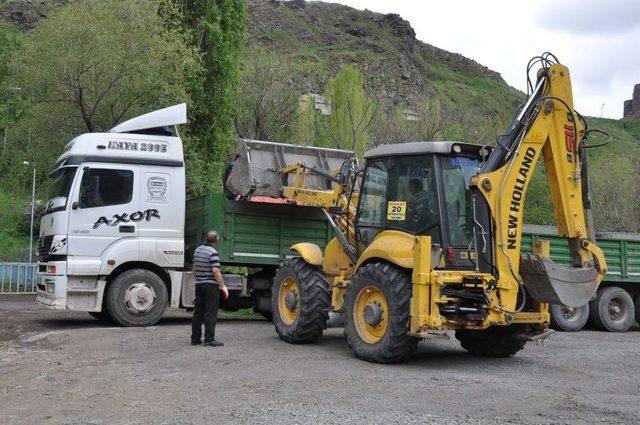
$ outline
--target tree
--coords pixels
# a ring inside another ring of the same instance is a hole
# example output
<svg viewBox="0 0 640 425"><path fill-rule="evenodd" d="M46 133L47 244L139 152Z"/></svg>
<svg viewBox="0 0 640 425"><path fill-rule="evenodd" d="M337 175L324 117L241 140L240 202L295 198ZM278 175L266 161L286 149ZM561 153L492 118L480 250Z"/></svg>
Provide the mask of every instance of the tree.
<svg viewBox="0 0 640 425"><path fill-rule="evenodd" d="M187 45L184 35L166 27L159 13L162 2L154 0L139 1L109 0L86 0L68 5L50 18L42 20L28 36L23 51L17 60L15 72L16 80L40 118L44 118L69 132L104 131L126 118L162 106L187 99L186 86L188 79L200 70L197 54Z"/></svg>
<svg viewBox="0 0 640 425"><path fill-rule="evenodd" d="M20 51L22 44L22 34L7 23L0 21L0 132L1 144L0 153L4 154L6 149L6 141L8 137L9 127L14 124L20 115L22 105L18 88L13 85L10 79L10 69L9 65L15 56Z"/></svg>
<svg viewBox="0 0 640 425"><path fill-rule="evenodd" d="M39 163L38 169L44 171L58 155L63 145L72 137L85 132L106 131L117 123L133 116L188 100L187 86L202 72L198 52L188 45L188 39L174 26L166 25L170 15L161 15L174 6L158 0L86 0L68 4L50 17L40 21L28 35L12 66L13 84L19 88L28 106L25 118L19 123L23 130L18 153L13 163L25 158Z"/></svg>
<svg viewBox="0 0 640 425"><path fill-rule="evenodd" d="M204 72L202 84L192 85L191 96L193 106L190 115L190 123L185 145L185 152L188 164L187 173L190 194L196 195L220 188L219 182L224 168L224 161L235 145L234 116L238 75L238 63L245 39L246 4L245 0L173 0L181 7L184 26L191 34L193 43L202 53Z"/></svg>
<svg viewBox="0 0 640 425"><path fill-rule="evenodd" d="M238 87L235 126L237 133L239 137L278 142L285 141L290 130L291 123L295 117L298 101L298 96L290 83L292 72L291 67L279 60L274 56L261 49L253 49L244 62Z"/></svg>
<svg viewBox="0 0 640 425"><path fill-rule="evenodd" d="M318 126L317 113L314 107L315 100L310 96L304 96L299 100L295 118L292 125L291 139L291 143L300 145L311 146L317 144Z"/></svg>
<svg viewBox="0 0 640 425"><path fill-rule="evenodd" d="M362 73L357 69L351 66L343 66L335 78L329 80L325 92L325 100L331 104L331 113L323 122L322 128L325 137L324 144L341 149L353 150L360 158L369 143L369 129L377 108L377 103L367 96L364 90Z"/></svg>

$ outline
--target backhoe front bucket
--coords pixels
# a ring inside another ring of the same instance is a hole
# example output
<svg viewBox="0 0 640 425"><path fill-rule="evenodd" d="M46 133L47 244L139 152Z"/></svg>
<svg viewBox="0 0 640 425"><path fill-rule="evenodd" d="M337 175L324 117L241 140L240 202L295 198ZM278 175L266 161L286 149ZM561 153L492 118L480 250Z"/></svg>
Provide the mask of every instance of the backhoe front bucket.
<svg viewBox="0 0 640 425"><path fill-rule="evenodd" d="M250 195L272 197L281 197L283 186L294 185L293 176L281 173L281 169L298 163L329 172L340 168L344 162L353 156L353 152L335 149L303 146L243 139L241 138L234 161L227 175L225 184L228 190L235 195L246 196ZM329 178L310 172L306 180L305 188L315 190L327 190L332 188L332 183Z"/></svg>
<svg viewBox="0 0 640 425"><path fill-rule="evenodd" d="M526 254L521 257L520 268L520 275L529 295L538 302L564 305L571 307L581 307L591 300L595 293L598 285L598 273L595 267L577 268L567 267L558 265L548 258L532 254Z"/></svg>

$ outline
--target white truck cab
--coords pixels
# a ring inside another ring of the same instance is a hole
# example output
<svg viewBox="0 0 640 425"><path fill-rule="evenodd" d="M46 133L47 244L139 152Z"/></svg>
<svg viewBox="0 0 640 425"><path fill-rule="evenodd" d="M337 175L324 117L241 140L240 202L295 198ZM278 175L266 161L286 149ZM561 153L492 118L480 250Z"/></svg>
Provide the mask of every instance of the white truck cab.
<svg viewBox="0 0 640 425"><path fill-rule="evenodd" d="M67 144L51 174L55 182L42 219L38 244L39 266L37 285L37 302L52 308L90 312L99 317L107 314L118 323L129 326L154 324L162 316L168 304L178 308L180 300L184 254L185 174L182 142L177 133L177 125L186 123L186 104L180 104L131 119L113 128L108 133L88 133L77 137Z"/></svg>

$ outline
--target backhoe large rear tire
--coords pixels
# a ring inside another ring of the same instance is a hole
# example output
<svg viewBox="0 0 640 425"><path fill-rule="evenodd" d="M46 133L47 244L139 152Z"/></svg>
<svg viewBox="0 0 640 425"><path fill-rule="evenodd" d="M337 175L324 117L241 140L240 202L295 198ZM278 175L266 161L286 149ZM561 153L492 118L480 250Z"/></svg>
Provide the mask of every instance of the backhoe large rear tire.
<svg viewBox="0 0 640 425"><path fill-rule="evenodd" d="M495 326L482 330L459 330L455 332L455 337L461 342L461 346L471 354L479 356L503 358L512 356L524 348L526 342L518 336L527 330L524 325L511 325L509 326Z"/></svg>
<svg viewBox="0 0 640 425"><path fill-rule="evenodd" d="M313 343L317 342L326 327L331 300L329 284L323 272L318 267L308 264L301 258L292 258L284 261L278 269L273 281L272 290L272 309L273 321L276 331L281 339L291 344Z"/></svg>
<svg viewBox="0 0 640 425"><path fill-rule="evenodd" d="M356 355L363 360L379 363L396 363L408 359L416 351L418 339L407 334L410 317L410 303L412 291L411 281L408 275L400 269L387 263L373 263L364 266L359 269L349 285L344 299L344 331L350 346Z"/></svg>

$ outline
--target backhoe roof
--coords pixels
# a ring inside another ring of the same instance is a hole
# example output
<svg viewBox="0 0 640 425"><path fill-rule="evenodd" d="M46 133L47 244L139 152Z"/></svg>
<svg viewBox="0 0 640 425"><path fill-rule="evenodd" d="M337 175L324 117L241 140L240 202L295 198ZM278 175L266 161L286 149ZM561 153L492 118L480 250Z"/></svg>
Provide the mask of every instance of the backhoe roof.
<svg viewBox="0 0 640 425"><path fill-rule="evenodd" d="M381 145L369 150L364 154L364 158L368 159L380 157L409 155L424 154L458 154L452 150L454 145L461 147L461 152L475 156L480 156L480 150L485 148L489 154L491 148L487 146L479 145L468 143L449 141L423 141L421 142L413 142Z"/></svg>

